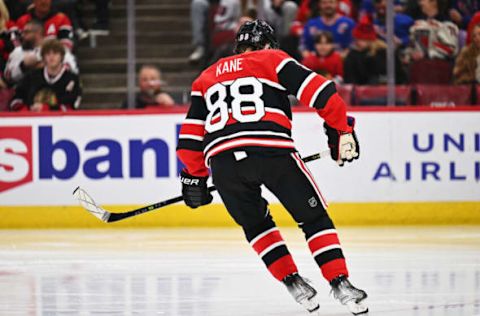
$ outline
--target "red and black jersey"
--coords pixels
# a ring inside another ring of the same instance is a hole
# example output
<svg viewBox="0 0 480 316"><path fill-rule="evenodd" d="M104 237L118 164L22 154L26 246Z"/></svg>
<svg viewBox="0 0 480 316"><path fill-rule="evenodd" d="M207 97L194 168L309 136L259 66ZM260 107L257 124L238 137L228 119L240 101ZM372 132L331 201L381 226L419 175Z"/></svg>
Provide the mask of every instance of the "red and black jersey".
<svg viewBox="0 0 480 316"><path fill-rule="evenodd" d="M191 106L180 130L177 154L186 166L188 173L198 176L208 175L207 163L210 158L222 152L238 150L254 150L268 153L289 152L296 151L291 136L291 123L292 115L288 94L295 95L302 104L315 108L330 126L341 131L350 132L352 128L347 125L346 105L336 92L335 84L300 64L281 50L258 50L221 59L207 69L193 82L191 95L192 99Z"/></svg>
<svg viewBox="0 0 480 316"><path fill-rule="evenodd" d="M60 72L54 77L50 77L45 67L41 69L37 69L26 74L25 76L16 87L14 96L9 108L13 111L22 111L27 109L36 103L41 103L45 105L44 110L53 111L64 111L78 109L81 100L82 90L80 84L79 77L64 66Z"/></svg>
<svg viewBox="0 0 480 316"><path fill-rule="evenodd" d="M46 38L56 38L61 41L64 45L70 49L73 47L73 29L72 24L69 18L65 14L58 12L53 11L45 17L41 19L35 15L34 9L29 11L29 12L19 18L16 23L19 30L21 31L27 23L33 19L40 21L44 24L45 34Z"/></svg>

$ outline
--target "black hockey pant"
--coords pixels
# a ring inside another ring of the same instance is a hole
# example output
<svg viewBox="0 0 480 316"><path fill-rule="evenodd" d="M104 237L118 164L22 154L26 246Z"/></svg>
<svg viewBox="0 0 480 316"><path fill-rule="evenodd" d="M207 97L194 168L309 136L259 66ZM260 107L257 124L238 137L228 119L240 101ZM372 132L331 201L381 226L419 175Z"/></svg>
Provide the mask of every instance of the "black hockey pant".
<svg viewBox="0 0 480 316"><path fill-rule="evenodd" d="M249 242L262 259L274 277L281 280L290 273L297 272L293 260L268 210L268 203L261 195L261 185L265 185L279 200L304 232L310 249L325 278L329 281L340 275L348 275L345 261L335 228L326 210L327 205L318 188L314 179L299 155L295 152L276 155L272 156L259 153L249 152L245 159L243 152L236 158L235 153L223 153L211 158L211 166L213 181L228 211L234 220L242 227Z"/></svg>

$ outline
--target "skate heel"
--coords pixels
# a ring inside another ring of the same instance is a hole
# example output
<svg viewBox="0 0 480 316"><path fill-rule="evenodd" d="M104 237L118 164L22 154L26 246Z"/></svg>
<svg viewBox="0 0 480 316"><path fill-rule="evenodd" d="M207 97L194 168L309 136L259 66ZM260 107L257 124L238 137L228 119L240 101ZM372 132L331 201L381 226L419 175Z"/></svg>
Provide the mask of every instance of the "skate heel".
<svg viewBox="0 0 480 316"><path fill-rule="evenodd" d="M364 314L368 312L368 308L363 302L367 297L367 293L360 289L356 288L351 284L346 276L342 275L331 281L332 290L334 298L338 300L341 304L346 306L352 314L357 315Z"/></svg>
<svg viewBox="0 0 480 316"><path fill-rule="evenodd" d="M282 281L286 286L289 292L295 300L295 301L301 305L310 313L316 313L319 309L320 306L318 300L317 291L313 287L308 280L304 279L296 273L288 276Z"/></svg>

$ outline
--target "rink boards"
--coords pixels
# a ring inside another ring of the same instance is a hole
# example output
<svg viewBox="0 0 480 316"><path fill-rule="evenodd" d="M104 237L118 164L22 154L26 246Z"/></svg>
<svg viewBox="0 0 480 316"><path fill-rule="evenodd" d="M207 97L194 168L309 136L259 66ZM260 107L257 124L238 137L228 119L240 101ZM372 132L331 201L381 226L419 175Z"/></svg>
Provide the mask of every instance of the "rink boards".
<svg viewBox="0 0 480 316"><path fill-rule="evenodd" d="M70 194L78 184L86 189L98 202L114 211L129 210L137 206L157 202L180 194L180 186L177 175L182 166L175 155L178 131L185 113L181 109L167 112L82 112L66 115L2 115L0 122L0 227L60 227L107 226L80 209ZM470 108L426 110L407 107L390 111L366 109L350 111L357 121L356 131L361 145L361 160L339 169L331 159L310 162L308 166L331 207L329 211L339 225L406 224L480 224L480 111ZM216 195L213 205L192 212L180 204L110 226L227 226L234 225ZM315 112L299 110L294 113L293 135L300 153L305 156L324 150L327 146L321 120ZM278 223L285 225L294 225L286 212L278 205L272 195L266 191L265 196L271 203Z"/></svg>

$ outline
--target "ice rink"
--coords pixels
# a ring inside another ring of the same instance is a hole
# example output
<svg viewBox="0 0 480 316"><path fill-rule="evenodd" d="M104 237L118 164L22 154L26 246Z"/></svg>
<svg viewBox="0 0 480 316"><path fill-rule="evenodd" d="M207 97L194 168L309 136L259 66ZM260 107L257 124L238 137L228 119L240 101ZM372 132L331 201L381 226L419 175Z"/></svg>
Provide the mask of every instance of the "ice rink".
<svg viewBox="0 0 480 316"><path fill-rule="evenodd" d="M239 315L251 316L272 315L286 316L307 315L291 298L284 287L270 276L257 256L244 240L240 229L152 229L146 230L107 229L103 230L0 230L0 316L27 315L210 315L214 316ZM394 316L427 315L480 316L480 227L390 228L340 228L339 232L349 264L352 283L368 292L369 315ZM289 228L282 231L301 273L313 281L320 293L321 301L321 315L351 315L340 305L329 295L329 289L309 253L300 230Z"/></svg>

